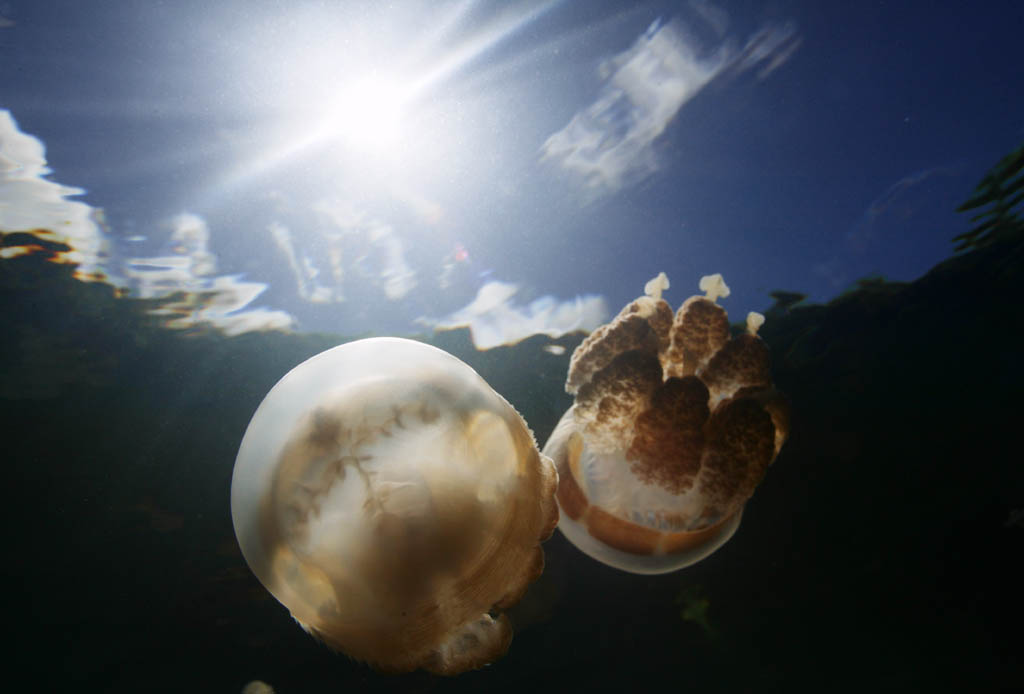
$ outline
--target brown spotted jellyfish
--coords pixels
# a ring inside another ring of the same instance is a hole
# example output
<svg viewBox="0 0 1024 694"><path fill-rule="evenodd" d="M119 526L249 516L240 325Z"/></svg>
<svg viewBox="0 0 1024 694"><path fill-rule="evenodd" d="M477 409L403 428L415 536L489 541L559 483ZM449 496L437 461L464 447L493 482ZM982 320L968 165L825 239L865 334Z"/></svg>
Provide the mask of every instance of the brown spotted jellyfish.
<svg viewBox="0 0 1024 694"><path fill-rule="evenodd" d="M625 307L613 321L597 329L580 344L572 356L565 390L576 397L543 448L558 470L559 529L580 550L605 564L633 573L652 574L674 571L704 559L727 542L739 526L744 507L787 438L789 411L786 400L773 388L768 349L756 333L765 318L757 313L748 314L745 333L731 338L727 314L715 301L730 293L720 275L705 276L699 283L706 296L689 297L675 314L660 295L669 285L664 272L646 285L645 294Z"/></svg>
<svg viewBox="0 0 1024 694"><path fill-rule="evenodd" d="M559 515L554 497L558 481L552 461L539 453L533 435L520 415L469 366L441 350L411 340L376 338L347 343L313 357L286 374L267 395L252 418L239 449L233 473L231 503L234 528L244 558L259 580L305 629L333 648L388 672L421 669L451 675L489 663L504 653L512 637L505 610L517 602L544 566L540 543L552 534Z"/></svg>

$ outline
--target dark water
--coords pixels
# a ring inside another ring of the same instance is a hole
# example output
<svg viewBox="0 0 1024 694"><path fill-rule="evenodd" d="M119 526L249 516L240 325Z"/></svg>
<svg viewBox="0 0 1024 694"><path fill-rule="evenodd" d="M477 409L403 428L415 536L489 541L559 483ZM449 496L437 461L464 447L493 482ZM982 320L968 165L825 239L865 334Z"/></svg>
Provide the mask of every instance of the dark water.
<svg viewBox="0 0 1024 694"><path fill-rule="evenodd" d="M158 328L145 303L114 298L111 287L72 280L71 268L44 262L42 253L0 262L3 335L0 368L6 487L8 686L24 691L238 691L249 680L264 680L279 692L629 689L659 680L680 691L810 690L819 691L989 691L1012 688L1022 681L1020 559L1024 550L1024 468L1020 452L1020 307L1024 301L1024 243L1014 236L955 256L911 284L871 281L825 305L771 308L761 334L772 349L776 384L793 402L792 435L747 509L739 533L721 550L692 568L662 576L632 576L593 562L556 533L546 544L547 569L512 615L518 629L507 656L485 669L449 679L423 674L381 675L325 648L300 630L250 573L235 543L228 502L232 465L245 425L267 390L292 366L341 340L333 336L181 334ZM570 401L562 389L569 353L582 336L563 337L566 355L546 353L543 338L481 353L473 349L465 332L450 332L433 340L472 365L520 410L542 443Z"/></svg>

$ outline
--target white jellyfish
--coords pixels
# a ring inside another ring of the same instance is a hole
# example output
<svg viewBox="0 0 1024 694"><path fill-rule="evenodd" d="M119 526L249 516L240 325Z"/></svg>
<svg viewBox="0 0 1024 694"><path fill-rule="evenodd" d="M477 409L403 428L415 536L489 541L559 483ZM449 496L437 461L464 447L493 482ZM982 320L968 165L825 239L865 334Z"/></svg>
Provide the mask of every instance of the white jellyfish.
<svg viewBox="0 0 1024 694"><path fill-rule="evenodd" d="M690 297L675 315L660 295L669 283L663 273L646 284L646 294L625 307L613 321L593 332L572 354L566 389L575 396L574 404L563 416L543 449L554 460L559 476L557 498L561 511L559 529L578 548L601 562L629 572L650 574L669 572L702 560L723 545L738 528L744 506L788 435L788 404L772 385L767 347L755 334L764 317L750 313L746 333L731 339L726 312L714 302L730 292L719 274L703 277L700 286L708 295Z"/></svg>
<svg viewBox="0 0 1024 694"><path fill-rule="evenodd" d="M503 610L514 604L543 569L543 551L538 544L553 532L558 514L554 498L557 480L552 461L541 455L521 416L469 366L439 349L410 340L377 338L345 344L308 359L284 376L268 394L252 418L239 450L233 474L231 499L234 527L243 555L257 577L303 627L334 648L386 671L407 671L419 668L450 675L491 662L507 649L512 632Z"/></svg>

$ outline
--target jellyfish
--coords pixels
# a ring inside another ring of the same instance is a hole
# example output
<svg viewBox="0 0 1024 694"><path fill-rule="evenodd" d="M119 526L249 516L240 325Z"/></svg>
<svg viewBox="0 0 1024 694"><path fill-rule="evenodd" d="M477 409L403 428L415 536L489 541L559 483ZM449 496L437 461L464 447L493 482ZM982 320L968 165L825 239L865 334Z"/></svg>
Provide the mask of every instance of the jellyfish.
<svg viewBox="0 0 1024 694"><path fill-rule="evenodd" d="M241 442L233 472L231 502L234 529L245 560L258 579L306 630L333 648L384 671L404 672L421 668L440 674L454 674L487 664L503 654L511 641L511 627L504 611L517 602L543 568L542 543L557 526L556 475L552 462L541 454L522 417L470 367L447 352L410 340L376 337L345 344L312 357L285 375L261 402Z"/></svg>
<svg viewBox="0 0 1024 694"><path fill-rule="evenodd" d="M670 285L663 272L645 286L645 294L625 307L612 322L600 327L585 339L572 355L565 389L576 398L554 430L542 451L554 460L560 478L556 497L561 513L558 528L580 550L603 563L632 573L651 574L671 572L702 560L726 543L738 529L745 504L777 455L788 434L788 403L772 384L767 346L756 334L764 316L750 312L744 333L731 338L727 314L716 302L730 291L719 274L701 278L700 287L707 295L690 297L675 314L660 293Z"/></svg>

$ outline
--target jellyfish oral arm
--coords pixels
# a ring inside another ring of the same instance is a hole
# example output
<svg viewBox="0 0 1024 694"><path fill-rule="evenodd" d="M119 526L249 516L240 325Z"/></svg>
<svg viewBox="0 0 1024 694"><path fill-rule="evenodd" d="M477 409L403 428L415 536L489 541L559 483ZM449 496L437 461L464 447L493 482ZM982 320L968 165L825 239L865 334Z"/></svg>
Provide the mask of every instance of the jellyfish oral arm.
<svg viewBox="0 0 1024 694"><path fill-rule="evenodd" d="M646 294L624 308L613 321L590 334L572 355L566 388L576 398L543 448L559 470L558 502L562 512L559 528L582 551L606 564L634 573L660 573L688 566L718 550L737 530L745 503L777 455L788 434L788 405L771 383L767 346L756 335L764 316L749 314L746 334L731 338L726 313L716 302L730 293L720 274L701 278L700 287L707 295L688 298L675 314L660 295L669 283L663 273L646 284Z"/></svg>

